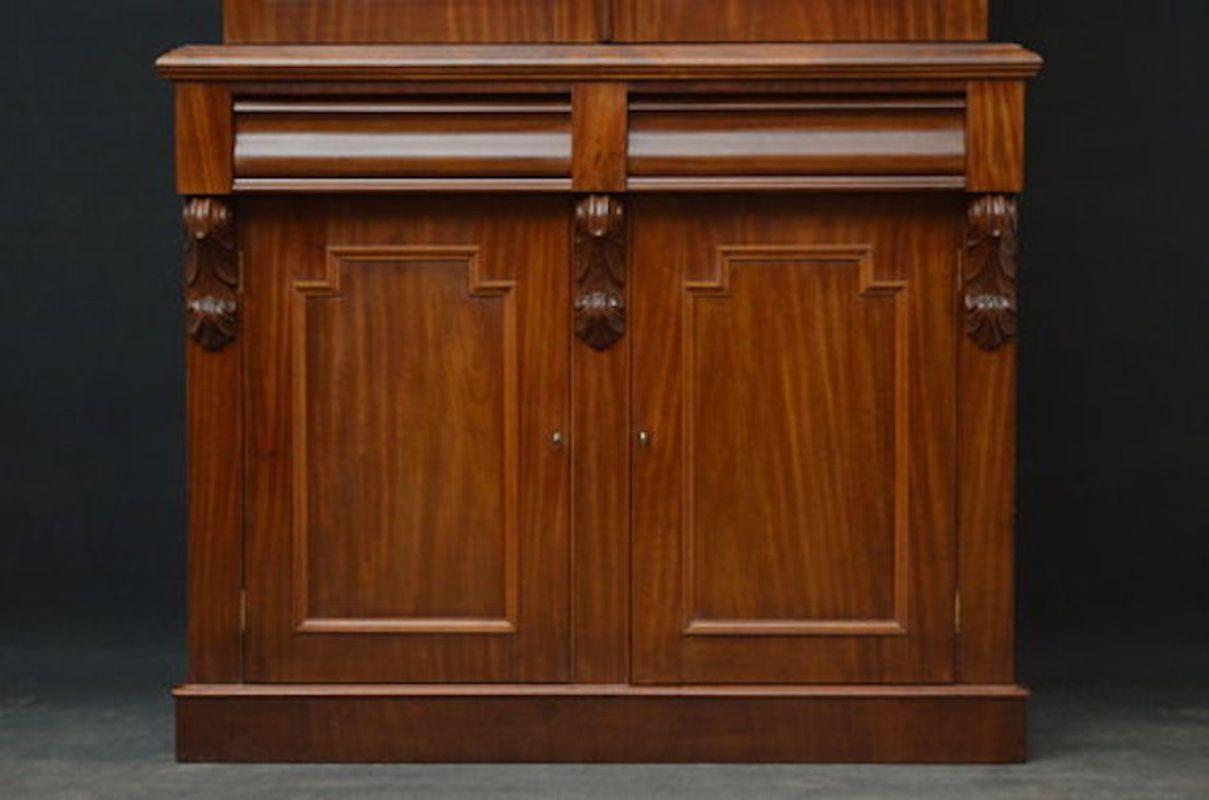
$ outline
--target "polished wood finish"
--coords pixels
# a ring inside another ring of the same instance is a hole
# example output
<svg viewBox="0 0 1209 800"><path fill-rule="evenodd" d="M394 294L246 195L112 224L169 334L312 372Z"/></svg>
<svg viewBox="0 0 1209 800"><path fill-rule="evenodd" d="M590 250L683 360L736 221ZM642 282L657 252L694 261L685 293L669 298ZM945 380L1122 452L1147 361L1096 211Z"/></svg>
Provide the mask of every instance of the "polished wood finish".
<svg viewBox="0 0 1209 800"><path fill-rule="evenodd" d="M234 212L222 198L190 198L185 207L186 266L185 285L187 332L193 331L186 346L187 473L188 491L188 607L189 679L195 682L239 682L243 680L242 623L244 471L243 348L239 338L229 339L222 332L235 333L232 327L203 325L187 306L204 296L194 294L203 273L208 275L205 283L217 289L225 299L238 298L242 289L238 280L225 283L214 272L239 276L233 246Z"/></svg>
<svg viewBox="0 0 1209 800"><path fill-rule="evenodd" d="M175 144L177 191L183 195L223 195L231 192L233 173L232 155L233 125L230 89L222 84L182 83L177 85L175 92Z"/></svg>
<svg viewBox="0 0 1209 800"><path fill-rule="evenodd" d="M739 96L641 97L632 104L629 146L629 166L632 176L725 175L729 176L854 175L961 175L965 168L965 120L963 99L950 97L799 97L780 94L761 97L748 94Z"/></svg>
<svg viewBox="0 0 1209 800"><path fill-rule="evenodd" d="M766 44L560 46L556 45L432 47L408 46L187 46L164 55L156 62L161 75L172 80L248 81L257 82L299 81L378 82L384 81L487 82L554 81L841 80L845 81L910 80L1019 80L1035 76L1042 65L1039 57L1019 46L1007 44L865 44L836 43L808 45Z"/></svg>
<svg viewBox="0 0 1209 800"><path fill-rule="evenodd" d="M178 757L195 761L781 761L1006 762L1024 759L1026 692L1014 686L1013 541L1017 207L1024 180L1024 92L1041 59L1016 45L986 43L985 0L324 0L226 0L225 45L179 48L157 64L176 85L178 187L186 199L185 285L190 463L189 684L177 690Z"/></svg>
<svg viewBox="0 0 1209 800"><path fill-rule="evenodd" d="M575 86L573 99L574 148L572 170L575 191L602 192L625 190L628 129L628 94L626 85L614 83L585 83Z"/></svg>
<svg viewBox="0 0 1209 800"><path fill-rule="evenodd" d="M328 178L237 178L234 182L235 192L243 194L337 194L470 193L552 193L563 194L571 191L572 181L568 178L521 178L513 177L473 178L452 177L440 178L421 177L415 178L359 178L332 177Z"/></svg>
<svg viewBox="0 0 1209 800"><path fill-rule="evenodd" d="M224 0L224 40L233 43L513 42L672 41L903 41L981 40L987 37L986 0L717 0L704 7L690 0L388 0Z"/></svg>
<svg viewBox="0 0 1209 800"><path fill-rule="evenodd" d="M569 687L184 687L177 692L178 756L186 761L466 762L777 762L1000 763L1024 760L1025 692L1007 687L770 687L759 691L733 686L651 689L589 685ZM491 735L481 735L488 720Z"/></svg>
<svg viewBox="0 0 1209 800"><path fill-rule="evenodd" d="M976 81L968 85L969 120L967 128L968 187L971 192L1019 193L1024 186L1025 85L1017 81Z"/></svg>
<svg viewBox="0 0 1209 800"><path fill-rule="evenodd" d="M635 677L651 683L775 682L943 682L951 679L953 576L953 443L955 379L951 291L957 270L953 246L959 235L951 200L768 197L736 205L713 198L651 199L633 207L635 425L651 438L634 456Z"/></svg>
<svg viewBox="0 0 1209 800"><path fill-rule="evenodd" d="M410 98L400 101L303 101L276 99L236 102L234 164L236 178L261 179L441 177L547 177L571 175L571 106L568 98L556 96L442 99L429 97Z"/></svg>
<svg viewBox="0 0 1209 800"><path fill-rule="evenodd" d="M499 204L467 198L455 201L327 201L302 204L268 200L244 204L244 245L249 296L247 341L249 466L246 675L253 681L543 681L567 678L568 536L568 465L565 450L551 445L551 433L568 426L568 347L555 345L568 327L567 225L563 203L553 198Z"/></svg>
<svg viewBox="0 0 1209 800"><path fill-rule="evenodd" d="M965 188L965 176L865 175L807 175L799 176L758 175L754 176L636 176L627 180L628 191L643 193L760 192L808 191L813 193L890 192L929 192L961 190Z"/></svg>
<svg viewBox="0 0 1209 800"><path fill-rule="evenodd" d="M600 38L600 18L596 0L287 0L224 0L224 40L232 43L409 42L453 43L486 42L591 42Z"/></svg>
<svg viewBox="0 0 1209 800"><path fill-rule="evenodd" d="M909 41L980 40L987 36L986 0L755 0L713 0L707 6L693 0L609 0L613 7L614 36L617 41Z"/></svg>
<svg viewBox="0 0 1209 800"><path fill-rule="evenodd" d="M630 364L629 339L624 337L626 313L630 301L626 278L628 229L623 201L617 197L598 196L581 200L577 205L575 264L578 294L597 286L607 298L603 318L606 335L599 343L614 339L606 348L592 347L595 336L577 342L572 353L573 566L572 645L574 681L582 683L623 683L629 680L630 634L630 483L628 478L630 453ZM592 224L605 236L591 236Z"/></svg>
<svg viewBox="0 0 1209 800"><path fill-rule="evenodd" d="M1015 197L990 195L975 198L970 204L966 247L963 253L962 278L966 336L961 337L958 353L959 386L958 467L961 478L958 499L959 540L958 545L962 619L957 651L958 678L965 683L1014 681L1015 639L1013 622L1015 601L1014 564L1016 417L1016 334L1017 210Z"/></svg>

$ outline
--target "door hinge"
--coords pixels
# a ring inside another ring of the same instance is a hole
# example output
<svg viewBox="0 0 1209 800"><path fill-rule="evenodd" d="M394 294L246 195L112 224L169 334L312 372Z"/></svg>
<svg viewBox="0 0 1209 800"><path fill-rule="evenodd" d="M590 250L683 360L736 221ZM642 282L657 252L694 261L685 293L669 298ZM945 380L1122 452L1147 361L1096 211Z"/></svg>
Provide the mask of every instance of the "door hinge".
<svg viewBox="0 0 1209 800"><path fill-rule="evenodd" d="M962 609L961 596L960 592L955 592L954 599L954 631L959 634L962 633Z"/></svg>
<svg viewBox="0 0 1209 800"><path fill-rule="evenodd" d="M247 594L246 589L241 588L239 595L239 627L241 634L246 632L247 622Z"/></svg>

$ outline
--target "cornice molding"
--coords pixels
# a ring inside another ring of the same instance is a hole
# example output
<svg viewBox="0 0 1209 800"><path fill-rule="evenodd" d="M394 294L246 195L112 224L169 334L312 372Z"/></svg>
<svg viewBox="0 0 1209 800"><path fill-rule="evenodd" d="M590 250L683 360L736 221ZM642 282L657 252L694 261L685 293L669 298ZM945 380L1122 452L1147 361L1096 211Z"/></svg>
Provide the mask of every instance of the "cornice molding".
<svg viewBox="0 0 1209 800"><path fill-rule="evenodd" d="M349 81L354 82L419 81L718 80L790 80L813 79L875 80L955 80L1026 79L1035 76L1043 64L1040 57L1015 44L760 44L660 45L413 45L409 46L251 45L186 46L164 55L156 63L161 76L178 81L247 82Z"/></svg>

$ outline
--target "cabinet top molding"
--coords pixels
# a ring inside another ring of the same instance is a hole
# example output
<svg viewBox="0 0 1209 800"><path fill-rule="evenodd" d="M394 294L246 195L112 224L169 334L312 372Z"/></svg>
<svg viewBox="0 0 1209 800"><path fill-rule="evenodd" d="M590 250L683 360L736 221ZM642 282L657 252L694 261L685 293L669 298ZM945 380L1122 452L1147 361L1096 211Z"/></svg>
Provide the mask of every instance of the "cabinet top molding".
<svg viewBox="0 0 1209 800"><path fill-rule="evenodd" d="M856 80L932 80L1029 79L1039 72L1043 59L1017 44L973 44L727 44L693 45L448 45L315 46L235 45L186 46L166 54L156 62L160 75L171 80L220 82L327 81L374 82L382 81L653 80L757 80L833 79Z"/></svg>

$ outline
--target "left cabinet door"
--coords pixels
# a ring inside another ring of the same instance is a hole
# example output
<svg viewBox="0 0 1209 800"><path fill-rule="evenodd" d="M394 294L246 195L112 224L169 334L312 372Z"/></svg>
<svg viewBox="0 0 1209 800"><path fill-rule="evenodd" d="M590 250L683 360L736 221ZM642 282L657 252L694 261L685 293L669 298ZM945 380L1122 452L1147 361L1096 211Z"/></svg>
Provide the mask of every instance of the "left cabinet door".
<svg viewBox="0 0 1209 800"><path fill-rule="evenodd" d="M247 436L245 677L250 682L556 682L568 679L569 490L565 432L569 394L569 200L555 197L250 199L238 206L241 251L244 260Z"/></svg>

